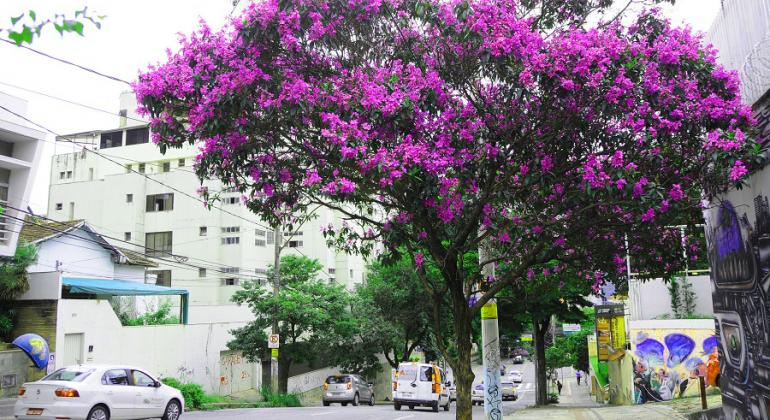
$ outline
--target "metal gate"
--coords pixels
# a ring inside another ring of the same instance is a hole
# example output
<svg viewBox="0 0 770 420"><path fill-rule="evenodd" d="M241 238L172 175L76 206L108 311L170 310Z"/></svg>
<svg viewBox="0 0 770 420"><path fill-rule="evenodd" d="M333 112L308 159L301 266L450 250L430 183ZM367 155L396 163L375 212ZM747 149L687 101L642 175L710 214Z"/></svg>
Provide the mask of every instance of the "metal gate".
<svg viewBox="0 0 770 420"><path fill-rule="evenodd" d="M64 366L69 366L83 363L84 339L84 333L75 333L73 334L65 334L64 339L64 356L63 360Z"/></svg>
<svg viewBox="0 0 770 420"><path fill-rule="evenodd" d="M220 353L220 395L231 395L238 392L255 388L255 378L257 369L255 365L247 362L245 358L238 352L224 351Z"/></svg>

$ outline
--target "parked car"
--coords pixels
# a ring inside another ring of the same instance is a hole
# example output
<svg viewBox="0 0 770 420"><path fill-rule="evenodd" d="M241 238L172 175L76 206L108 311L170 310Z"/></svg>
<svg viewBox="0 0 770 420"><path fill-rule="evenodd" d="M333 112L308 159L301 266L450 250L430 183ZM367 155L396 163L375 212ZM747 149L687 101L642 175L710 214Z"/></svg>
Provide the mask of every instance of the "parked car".
<svg viewBox="0 0 770 420"><path fill-rule="evenodd" d="M26 383L20 388L14 411L15 419L77 419L96 420L161 418L165 420L178 420L183 413L184 400L180 391L162 383L142 369L133 367L112 365L108 366L86 365L78 365L57 370L38 381Z"/></svg>
<svg viewBox="0 0 770 420"><path fill-rule="evenodd" d="M524 363L524 359L522 355L516 355L513 359L513 363L516 364L522 364Z"/></svg>
<svg viewBox="0 0 770 420"><path fill-rule="evenodd" d="M347 374L329 376L325 381L323 387L323 394L322 401L324 406L328 406L332 403L341 403L342 406L347 406L349 402L354 406L358 406L361 401L367 402L372 407L375 402L375 395L372 383L367 383L360 375Z"/></svg>
<svg viewBox="0 0 770 420"><path fill-rule="evenodd" d="M511 381L502 381L501 383L502 397L502 401L509 400L509 399L514 401L518 398L515 384Z"/></svg>
<svg viewBox="0 0 770 420"><path fill-rule="evenodd" d="M521 383L523 379L522 371L518 371L514 370L509 373L508 379L513 382L516 383Z"/></svg>
<svg viewBox="0 0 770 420"><path fill-rule="evenodd" d="M396 394L394 400L394 409L399 411L403 405L413 409L417 406L431 407L435 413L441 407L448 412L451 404L449 389L450 384L447 380L443 369L433 364L410 362L404 362L399 365L394 390Z"/></svg>
<svg viewBox="0 0 770 420"><path fill-rule="evenodd" d="M478 384L473 387L472 394L472 405L483 405L484 401L484 384L482 383L483 384Z"/></svg>
<svg viewBox="0 0 770 420"><path fill-rule="evenodd" d="M448 388L450 402L452 402L456 401L456 384L450 382Z"/></svg>

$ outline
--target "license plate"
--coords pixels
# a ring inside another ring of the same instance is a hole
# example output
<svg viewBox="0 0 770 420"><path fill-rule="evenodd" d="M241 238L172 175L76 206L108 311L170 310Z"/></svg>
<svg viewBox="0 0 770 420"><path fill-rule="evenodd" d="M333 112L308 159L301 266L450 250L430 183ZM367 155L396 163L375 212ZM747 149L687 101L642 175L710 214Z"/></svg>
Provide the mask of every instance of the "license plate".
<svg viewBox="0 0 770 420"><path fill-rule="evenodd" d="M414 395L411 393L407 393L406 392L402 393L402 396L405 397L411 397Z"/></svg>
<svg viewBox="0 0 770 420"><path fill-rule="evenodd" d="M29 415L42 415L44 410L39 408L31 408L29 409L28 409L26 414Z"/></svg>

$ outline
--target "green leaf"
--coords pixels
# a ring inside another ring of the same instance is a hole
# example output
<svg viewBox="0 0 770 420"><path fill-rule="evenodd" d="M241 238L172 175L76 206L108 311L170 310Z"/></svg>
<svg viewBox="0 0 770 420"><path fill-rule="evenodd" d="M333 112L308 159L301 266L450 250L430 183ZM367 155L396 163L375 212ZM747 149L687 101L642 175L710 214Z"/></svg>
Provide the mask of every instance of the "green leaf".
<svg viewBox="0 0 770 420"><path fill-rule="evenodd" d="M57 24L59 23L54 22L54 26L57 32L61 35L63 35L64 30L65 30L64 26Z"/></svg>
<svg viewBox="0 0 770 420"><path fill-rule="evenodd" d="M24 13L22 13L22 14L16 17L11 17L11 21L12 25L14 25L20 20L24 17Z"/></svg>
<svg viewBox="0 0 770 420"><path fill-rule="evenodd" d="M21 45L23 42L22 37L20 32L13 31L9 31L9 38L17 44L15 45Z"/></svg>
<svg viewBox="0 0 770 420"><path fill-rule="evenodd" d="M33 22L34 21L36 20L36 12L33 10L29 10L29 15Z"/></svg>

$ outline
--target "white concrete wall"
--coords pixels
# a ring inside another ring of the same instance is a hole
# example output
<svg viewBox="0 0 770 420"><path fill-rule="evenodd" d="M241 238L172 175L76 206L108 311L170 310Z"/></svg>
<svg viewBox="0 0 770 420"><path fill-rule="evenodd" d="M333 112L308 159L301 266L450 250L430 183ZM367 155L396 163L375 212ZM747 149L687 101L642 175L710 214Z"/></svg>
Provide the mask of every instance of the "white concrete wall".
<svg viewBox="0 0 770 420"><path fill-rule="evenodd" d="M207 392L219 394L222 368L221 352L227 352L226 344L231 338L230 330L243 326L243 323L218 323L132 327L122 327L107 300L70 300L64 299L59 301L58 316L59 323L56 340L57 368L62 367L64 356L64 333L84 333L83 353L86 363L103 364L119 363L140 366L157 375L177 378L202 385ZM261 371L258 365L240 363L239 368L249 370L234 376L244 380L255 387L259 386ZM93 346L93 352L88 352L89 346ZM224 358L225 363L229 363L231 359Z"/></svg>
<svg viewBox="0 0 770 420"><path fill-rule="evenodd" d="M61 296L61 274L57 270L52 272L45 272L29 273L29 290L17 298L19 300L58 300Z"/></svg>
<svg viewBox="0 0 770 420"><path fill-rule="evenodd" d="M339 369L335 367L330 367L312 371L299 375L288 378L287 390L288 392L297 394L321 387L328 376L339 374L341 373Z"/></svg>
<svg viewBox="0 0 770 420"><path fill-rule="evenodd" d="M629 286L629 301L632 320L651 320L668 314L673 315L668 284L661 279L655 279L644 282L632 280ZM692 276L688 278L696 297L696 305L695 314L713 315L713 308L710 276Z"/></svg>

